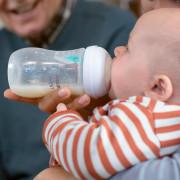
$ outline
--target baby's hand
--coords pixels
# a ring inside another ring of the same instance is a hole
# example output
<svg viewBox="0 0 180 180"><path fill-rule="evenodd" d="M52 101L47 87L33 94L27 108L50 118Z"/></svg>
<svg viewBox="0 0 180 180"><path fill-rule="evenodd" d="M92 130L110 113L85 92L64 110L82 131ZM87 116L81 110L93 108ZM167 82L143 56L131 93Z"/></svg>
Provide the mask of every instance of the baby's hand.
<svg viewBox="0 0 180 180"><path fill-rule="evenodd" d="M67 110L67 106L65 104L61 103L59 103L56 108L57 110L57 112L63 111Z"/></svg>

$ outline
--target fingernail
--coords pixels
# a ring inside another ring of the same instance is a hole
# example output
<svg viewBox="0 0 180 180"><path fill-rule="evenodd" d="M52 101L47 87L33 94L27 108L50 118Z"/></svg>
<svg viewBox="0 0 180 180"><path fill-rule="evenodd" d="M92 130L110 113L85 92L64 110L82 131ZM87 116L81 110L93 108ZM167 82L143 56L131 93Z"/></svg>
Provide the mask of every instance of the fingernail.
<svg viewBox="0 0 180 180"><path fill-rule="evenodd" d="M80 97L78 101L79 104L84 104L89 101L88 100L88 99L86 95L84 95Z"/></svg>
<svg viewBox="0 0 180 180"><path fill-rule="evenodd" d="M67 95L67 93L65 89L63 88L62 88L58 91L58 95L61 97L63 97Z"/></svg>

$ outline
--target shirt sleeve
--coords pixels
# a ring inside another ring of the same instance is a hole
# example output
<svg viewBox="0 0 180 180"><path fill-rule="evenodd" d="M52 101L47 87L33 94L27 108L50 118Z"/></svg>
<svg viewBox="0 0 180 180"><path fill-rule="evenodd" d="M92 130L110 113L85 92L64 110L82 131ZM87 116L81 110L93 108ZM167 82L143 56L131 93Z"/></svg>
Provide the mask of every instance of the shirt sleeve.
<svg viewBox="0 0 180 180"><path fill-rule="evenodd" d="M97 110L92 121L88 123L77 113L73 111L64 111L53 114L45 123L43 131L43 140L48 148L54 159L68 171L72 173L76 177L84 179L107 179L118 172L148 159L157 158L159 150L159 142L153 130L151 115L148 110L137 107L137 105L130 103L120 103L109 108L108 115L103 115ZM136 115L133 113L138 111Z"/></svg>
<svg viewBox="0 0 180 180"><path fill-rule="evenodd" d="M120 172L114 176L109 179L110 180L153 180L151 179L159 180L163 179L164 180L179 180L180 178L180 149L179 147L178 151L173 154L171 158L167 156L161 159L155 159L144 162L137 165L127 170Z"/></svg>

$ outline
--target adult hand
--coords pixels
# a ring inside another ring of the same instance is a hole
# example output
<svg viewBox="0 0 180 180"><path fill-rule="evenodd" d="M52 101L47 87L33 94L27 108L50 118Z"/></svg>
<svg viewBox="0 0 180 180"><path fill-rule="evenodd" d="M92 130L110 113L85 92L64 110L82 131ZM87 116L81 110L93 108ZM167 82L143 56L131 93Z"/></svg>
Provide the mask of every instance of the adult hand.
<svg viewBox="0 0 180 180"><path fill-rule="evenodd" d="M81 109L87 106L90 102L90 97L86 94L84 94L78 97L72 96L71 95L71 91L68 87L64 87L59 89L58 89L49 93L45 96L40 98L26 98L19 96L15 94L9 89L7 89L4 93L4 97L8 98L8 99L20 102L36 105L38 105L40 110L44 112L50 113L54 113L56 111L56 107L59 103L63 103L66 104L68 109L77 110Z"/></svg>
<svg viewBox="0 0 180 180"><path fill-rule="evenodd" d="M104 105L105 104L110 100L108 96L109 95L106 95L98 99L90 99L90 97L86 94L84 94L78 97L76 96L72 96L71 94L71 90L67 87L63 87L61 88L56 90L49 93L45 96L41 98L26 98L19 96L15 94L9 89L8 89L4 92L4 96L9 99L12 100L20 102L22 102L30 104L38 105L40 110L44 112L51 113L51 114L55 112L56 112L56 108L59 103L63 103L66 104L68 110L69 109L79 111L79 113L85 118L83 119L87 119L90 114L91 116L92 111L95 107Z"/></svg>
<svg viewBox="0 0 180 180"><path fill-rule="evenodd" d="M39 173L33 180L78 180L75 177L66 171L60 166L55 167L49 168L48 168Z"/></svg>

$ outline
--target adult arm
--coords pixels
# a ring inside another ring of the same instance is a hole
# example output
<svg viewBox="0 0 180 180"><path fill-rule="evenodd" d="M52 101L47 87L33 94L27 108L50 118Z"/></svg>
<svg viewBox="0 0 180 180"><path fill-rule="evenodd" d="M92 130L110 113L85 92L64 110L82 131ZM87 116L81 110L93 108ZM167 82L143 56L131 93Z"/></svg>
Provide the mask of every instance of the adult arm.
<svg viewBox="0 0 180 180"><path fill-rule="evenodd" d="M64 170L61 166L57 166L57 167L48 168L39 173L34 179L35 180L79 180L77 179L71 174Z"/></svg>
<svg viewBox="0 0 180 180"><path fill-rule="evenodd" d="M125 180L150 180L154 179L155 180L179 180L180 178L180 147L179 150L175 153L174 153L172 157L165 157L161 159L150 160L139 164L131 168L116 174L112 177L108 179L110 180L120 180L118 179ZM34 180L46 180L46 178L51 178L51 180L59 180L59 179L64 177L63 173L68 173L61 169L63 168L59 166L54 168L49 168L41 172ZM71 180L73 180L74 177L72 175L71 179L72 178ZM68 177L70 177L69 173Z"/></svg>
<svg viewBox="0 0 180 180"><path fill-rule="evenodd" d="M137 180L153 180L151 179L158 180L179 180L180 178L180 147L179 150L175 153L174 153L172 157L165 157L161 159L150 160L139 164L131 168L124 171L118 173L109 179L110 180ZM66 177L66 173L69 175L67 176L73 178L71 180L75 179L73 176L71 177L62 167L58 166L54 168L49 168L45 170L38 174L34 180L45 180L49 178L52 180L58 180L64 177Z"/></svg>
<svg viewBox="0 0 180 180"><path fill-rule="evenodd" d="M110 180L120 180L118 179L125 180L132 180L130 179L137 180L179 180L180 178L180 148L171 156L173 157L167 157L167 156L161 159L156 159L147 161L139 164L127 170L125 170L117 174L109 179Z"/></svg>

